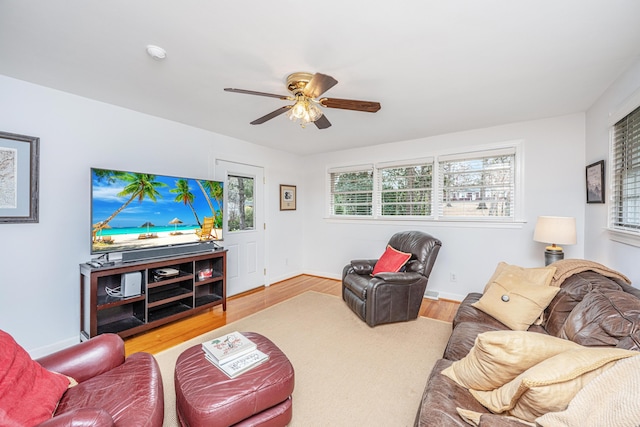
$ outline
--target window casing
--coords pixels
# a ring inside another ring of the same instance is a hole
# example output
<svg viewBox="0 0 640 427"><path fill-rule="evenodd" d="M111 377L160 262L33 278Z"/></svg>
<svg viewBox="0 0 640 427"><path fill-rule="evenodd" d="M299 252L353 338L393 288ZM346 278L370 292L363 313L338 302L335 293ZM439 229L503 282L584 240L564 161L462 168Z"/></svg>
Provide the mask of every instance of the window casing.
<svg viewBox="0 0 640 427"><path fill-rule="evenodd" d="M623 231L640 235L640 106L613 125L611 133L611 150L610 163L611 189L610 194L609 227L614 230Z"/></svg>

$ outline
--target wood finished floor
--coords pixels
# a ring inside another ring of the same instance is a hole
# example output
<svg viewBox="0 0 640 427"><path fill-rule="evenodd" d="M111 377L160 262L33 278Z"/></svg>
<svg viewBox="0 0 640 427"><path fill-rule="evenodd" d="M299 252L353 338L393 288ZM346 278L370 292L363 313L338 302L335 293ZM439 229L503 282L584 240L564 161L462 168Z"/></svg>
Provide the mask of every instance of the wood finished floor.
<svg viewBox="0 0 640 427"><path fill-rule="evenodd" d="M169 348L187 340L245 317L256 312L310 290L341 297L341 282L337 280L306 275L302 275L281 282L232 297L228 299L226 312L219 306L197 315L186 318L125 339L125 351L127 355L141 351L152 353L156 353ZM421 316L447 321L452 320L460 303L452 301L423 299L420 311Z"/></svg>

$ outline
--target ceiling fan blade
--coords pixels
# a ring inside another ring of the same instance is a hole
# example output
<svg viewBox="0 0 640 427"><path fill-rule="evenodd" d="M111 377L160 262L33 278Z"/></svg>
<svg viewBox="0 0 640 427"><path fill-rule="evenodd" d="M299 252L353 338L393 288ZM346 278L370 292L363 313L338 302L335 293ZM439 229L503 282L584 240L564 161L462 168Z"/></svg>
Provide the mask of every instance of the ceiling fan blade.
<svg viewBox="0 0 640 427"><path fill-rule="evenodd" d="M381 106L379 102L374 102L354 100L331 98L324 98L319 101L324 107L333 108L343 109L366 112L374 113L380 110Z"/></svg>
<svg viewBox="0 0 640 427"><path fill-rule="evenodd" d="M318 129L325 129L331 126L331 124L324 114L319 118L319 119L314 122Z"/></svg>
<svg viewBox="0 0 640 427"><path fill-rule="evenodd" d="M284 106L272 112L253 121L249 124L256 125L261 124L278 116L284 113L289 110L292 106Z"/></svg>
<svg viewBox="0 0 640 427"><path fill-rule="evenodd" d="M316 98L318 97L338 83L339 82L332 77L321 73L316 73L307 84L304 89L303 92L304 95L310 98Z"/></svg>
<svg viewBox="0 0 640 427"><path fill-rule="evenodd" d="M292 98L291 97L284 95L280 95L267 93L248 90L232 88L224 88L224 91L253 95L263 96L276 98L284 100L289 100Z"/></svg>

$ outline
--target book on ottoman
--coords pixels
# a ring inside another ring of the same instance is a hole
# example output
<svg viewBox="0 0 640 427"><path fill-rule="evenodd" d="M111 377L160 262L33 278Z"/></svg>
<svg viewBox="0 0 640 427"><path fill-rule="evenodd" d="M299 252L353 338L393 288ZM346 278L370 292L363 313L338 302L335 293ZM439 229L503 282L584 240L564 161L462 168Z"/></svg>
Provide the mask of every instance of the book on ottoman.
<svg viewBox="0 0 640 427"><path fill-rule="evenodd" d="M240 356L257 349L257 345L238 332L232 332L228 334L203 343L202 342L202 347L206 354L208 354L212 360L218 364L223 364Z"/></svg>
<svg viewBox="0 0 640 427"><path fill-rule="evenodd" d="M260 364L268 359L268 355L258 350L256 344L237 331L231 333L207 342L203 343L202 346L206 359L221 370L227 375L232 378Z"/></svg>
<svg viewBox="0 0 640 427"><path fill-rule="evenodd" d="M223 364L219 364L212 360L211 359L208 353L205 353L205 357L229 377L233 378L251 369L268 360L269 356L257 349L245 354L244 354Z"/></svg>

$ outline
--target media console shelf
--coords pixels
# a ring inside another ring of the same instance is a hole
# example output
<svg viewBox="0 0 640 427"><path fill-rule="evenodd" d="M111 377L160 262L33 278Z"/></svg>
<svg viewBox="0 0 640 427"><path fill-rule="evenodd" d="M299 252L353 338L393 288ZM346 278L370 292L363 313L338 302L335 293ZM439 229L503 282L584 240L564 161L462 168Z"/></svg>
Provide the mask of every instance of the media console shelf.
<svg viewBox="0 0 640 427"><path fill-rule="evenodd" d="M81 330L81 339L85 340L103 333L116 333L122 337L127 337L194 314L219 305L226 311L226 249L211 252L132 262L118 262L114 265L96 268L84 264L80 264ZM134 281L140 280L140 294L127 297L112 296L110 291L120 287L124 276L134 277Z"/></svg>

